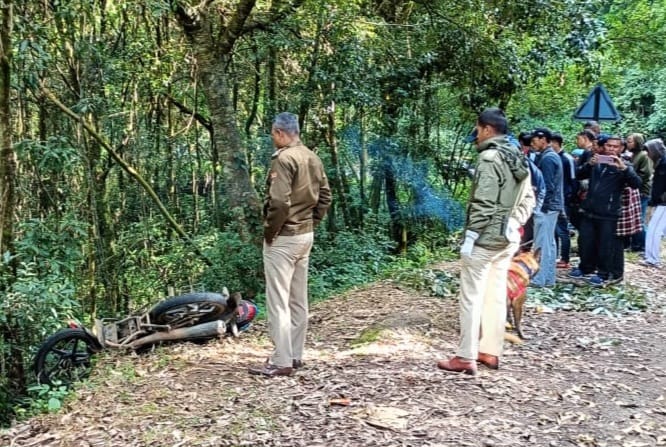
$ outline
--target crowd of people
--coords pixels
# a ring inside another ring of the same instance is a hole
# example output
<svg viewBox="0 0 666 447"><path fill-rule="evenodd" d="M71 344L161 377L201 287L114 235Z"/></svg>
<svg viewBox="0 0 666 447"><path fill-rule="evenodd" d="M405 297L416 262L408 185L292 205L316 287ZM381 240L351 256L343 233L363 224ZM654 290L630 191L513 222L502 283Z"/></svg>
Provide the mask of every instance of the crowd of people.
<svg viewBox="0 0 666 447"><path fill-rule="evenodd" d="M641 133L632 133L626 136L604 133L597 121L588 121L576 136L575 148L567 152L563 136L543 126L519 135L520 144L524 154L533 161L543 178L544 201L534 209L533 229L525 229L521 249L541 248L540 270L530 284L535 287L552 287L555 283L556 269L569 269L568 276L586 281L592 285L601 286L622 281L624 274L624 251L629 250L644 253L643 265L658 268L661 262L660 251L661 238L666 230L666 154L666 149L662 140L657 138L646 141ZM579 262L575 267L570 264L571 234L577 234ZM648 221L648 209L652 210L652 218ZM533 181L533 188L538 192L537 182Z"/></svg>
<svg viewBox="0 0 666 447"><path fill-rule="evenodd" d="M460 301L460 342L456 356L438 361L437 366L443 370L475 374L478 364L497 370L503 348L507 295L507 276L512 257L521 250L540 250L540 271L530 280L533 287L555 286L557 269L570 269L568 275L596 286L622 281L624 273L624 249L644 252L644 265L659 269L661 237L666 230L666 148L661 138L647 140L639 133L623 136L603 133L598 123L588 121L576 137L576 148L567 152L564 137L543 126L521 133L517 139L509 134L507 118L502 110L489 107L478 116L474 132L470 136L479 154L467 206L464 240L461 248ZM314 230L325 215L331 203L331 192L321 160L301 142L297 115L282 112L274 120L271 134L275 148L266 182L266 197L264 207L264 258L268 328L275 349L266 361L249 369L249 373L266 377L287 376L302 366L308 314L308 265ZM570 264L571 228L577 231L580 262L573 269Z"/></svg>
<svg viewBox="0 0 666 447"><path fill-rule="evenodd" d="M469 140L475 143L479 156L469 197L461 256L460 314L460 342L455 356L437 361L438 369L475 375L479 364L492 369L498 369L502 351L507 294L497 292L507 290L507 275L512 256L519 250L533 250L541 252L540 268L530 281L533 287L551 287L556 284L556 269L570 269L567 274L596 286L623 281L625 248L644 252L644 265L659 268L661 238L666 230L666 149L661 139L644 140L642 135L633 133L624 138L620 135L602 133L598 122L589 121L576 136L576 148L570 152L566 150L563 136L545 127L539 127L511 139L504 111L491 107L480 114ZM570 229L577 229L579 262L576 268L570 265ZM516 237L516 231L521 226L523 230L520 242ZM654 210L650 219L646 219L648 207Z"/></svg>

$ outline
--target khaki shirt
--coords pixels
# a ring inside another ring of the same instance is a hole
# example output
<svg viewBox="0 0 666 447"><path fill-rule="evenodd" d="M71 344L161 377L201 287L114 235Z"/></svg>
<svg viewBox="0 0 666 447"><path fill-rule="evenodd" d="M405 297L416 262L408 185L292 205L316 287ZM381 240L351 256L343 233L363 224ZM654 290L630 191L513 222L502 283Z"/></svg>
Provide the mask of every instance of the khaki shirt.
<svg viewBox="0 0 666 447"><path fill-rule="evenodd" d="M298 140L278 150L272 156L270 169L266 182L266 194L263 211L264 223L264 238L269 244L279 235L290 236L312 232L325 215L332 201L331 193L325 171L322 163L318 156Z"/></svg>

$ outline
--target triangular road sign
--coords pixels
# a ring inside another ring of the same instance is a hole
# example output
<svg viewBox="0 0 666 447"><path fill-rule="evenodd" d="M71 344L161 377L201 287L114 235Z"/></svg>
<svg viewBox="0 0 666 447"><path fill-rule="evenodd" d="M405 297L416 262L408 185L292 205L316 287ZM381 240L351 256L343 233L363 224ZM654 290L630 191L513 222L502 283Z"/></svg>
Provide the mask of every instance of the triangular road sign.
<svg viewBox="0 0 666 447"><path fill-rule="evenodd" d="M602 85L597 84L584 102L577 109L573 116L574 119L583 120L608 121L618 121L622 118L614 105L608 93Z"/></svg>

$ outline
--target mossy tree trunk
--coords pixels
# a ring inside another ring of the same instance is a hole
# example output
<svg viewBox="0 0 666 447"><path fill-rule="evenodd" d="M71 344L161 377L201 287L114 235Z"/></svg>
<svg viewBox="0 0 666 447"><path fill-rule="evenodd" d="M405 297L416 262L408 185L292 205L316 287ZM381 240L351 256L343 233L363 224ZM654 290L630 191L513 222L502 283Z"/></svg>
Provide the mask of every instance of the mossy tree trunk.
<svg viewBox="0 0 666 447"><path fill-rule="evenodd" d="M259 238L261 223L261 202L252 184L248 166L248 157L238 124L233 99L233 82L229 68L231 64L235 45L239 38L257 30L266 29L297 8L303 1L272 1L269 15L265 21L259 21L251 16L257 0L240 0L224 9L216 7L215 2L206 0L195 7L179 2L174 9L177 19L190 44L199 84L208 104L211 127L211 159L215 172L214 184L219 184L223 200L218 205L221 227L233 221L245 239Z"/></svg>

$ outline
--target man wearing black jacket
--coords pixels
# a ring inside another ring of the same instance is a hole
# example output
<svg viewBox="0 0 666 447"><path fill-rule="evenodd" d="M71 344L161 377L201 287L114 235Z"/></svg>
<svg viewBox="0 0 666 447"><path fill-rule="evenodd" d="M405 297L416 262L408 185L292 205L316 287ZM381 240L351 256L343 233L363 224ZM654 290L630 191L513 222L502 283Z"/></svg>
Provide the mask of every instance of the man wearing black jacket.
<svg viewBox="0 0 666 447"><path fill-rule="evenodd" d="M602 154L596 154L577 171L577 179L589 179L589 189L586 197L581 206L583 213L580 226L579 251L581 264L569 273L569 277L580 278L589 276L588 280L591 284L600 286L608 282L618 282L622 280L624 259L622 239L617 236L617 222L621 212L621 194L624 187L640 188L641 180L630 165L626 164L619 156L622 146L621 137L613 135L606 140ZM597 274L592 276L596 265Z"/></svg>

